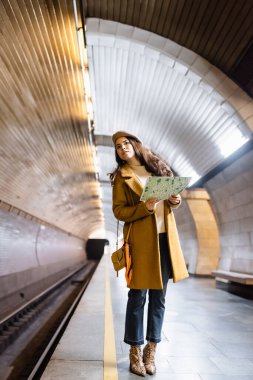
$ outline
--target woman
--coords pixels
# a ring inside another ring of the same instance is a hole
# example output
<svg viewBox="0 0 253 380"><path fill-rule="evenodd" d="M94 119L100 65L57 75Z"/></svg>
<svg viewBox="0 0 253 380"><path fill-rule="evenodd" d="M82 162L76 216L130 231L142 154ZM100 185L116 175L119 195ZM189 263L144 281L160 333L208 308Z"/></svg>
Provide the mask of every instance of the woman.
<svg viewBox="0 0 253 380"><path fill-rule="evenodd" d="M129 226L131 226L129 241L132 247L132 257L133 273L129 288L126 313L124 342L130 345L130 371L144 377L146 373L154 374L156 370L155 361L156 344L161 341L161 333L165 307L165 299L167 284L170 277L176 282L189 276L187 271L181 250L172 208L177 208L181 202L181 195L174 195L165 201L159 201L155 198L151 198L144 202L139 201L147 177L151 175L160 176L173 176L172 172L168 165L143 145L139 138L125 131L118 131L112 137L115 147L116 160L118 165L114 172L109 175L113 185L113 211L116 218L125 222L124 229L124 236L126 236ZM143 357L141 351L141 346L144 342L143 329L143 315L147 292L149 293L148 316L146 337L147 343L143 351Z"/></svg>

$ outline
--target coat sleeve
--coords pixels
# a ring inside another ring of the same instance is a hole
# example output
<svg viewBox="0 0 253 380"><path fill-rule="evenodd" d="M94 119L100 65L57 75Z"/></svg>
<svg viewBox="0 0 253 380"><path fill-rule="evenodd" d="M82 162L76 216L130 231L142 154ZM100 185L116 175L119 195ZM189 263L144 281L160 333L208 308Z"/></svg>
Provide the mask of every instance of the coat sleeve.
<svg viewBox="0 0 253 380"><path fill-rule="evenodd" d="M135 205L129 205L127 200L126 193L126 186L123 180L116 178L113 185L113 212L115 217L119 220L130 223L148 216L154 213L154 211L149 211L146 207L144 202L140 202Z"/></svg>
<svg viewBox="0 0 253 380"><path fill-rule="evenodd" d="M180 202L177 204L172 204L168 199L167 202L170 208L177 209L181 204L182 200L180 198Z"/></svg>

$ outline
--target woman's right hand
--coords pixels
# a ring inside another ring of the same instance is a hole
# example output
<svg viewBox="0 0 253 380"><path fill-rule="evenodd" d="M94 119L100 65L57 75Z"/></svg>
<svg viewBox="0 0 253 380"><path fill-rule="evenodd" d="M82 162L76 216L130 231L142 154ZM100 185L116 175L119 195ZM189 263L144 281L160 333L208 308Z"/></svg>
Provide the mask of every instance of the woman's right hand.
<svg viewBox="0 0 253 380"><path fill-rule="evenodd" d="M155 206L158 201L159 203L159 199L158 199L154 197L153 198L149 198L149 199L145 201L146 208L150 211L153 211Z"/></svg>

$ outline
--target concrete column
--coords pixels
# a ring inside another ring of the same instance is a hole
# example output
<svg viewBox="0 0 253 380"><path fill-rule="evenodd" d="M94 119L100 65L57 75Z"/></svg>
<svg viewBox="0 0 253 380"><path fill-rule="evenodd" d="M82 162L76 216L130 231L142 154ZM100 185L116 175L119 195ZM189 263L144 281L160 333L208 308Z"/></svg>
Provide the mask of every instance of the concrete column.
<svg viewBox="0 0 253 380"><path fill-rule="evenodd" d="M220 249L219 238L219 232L215 216L210 203L210 198L205 189L196 189L194 190L186 190L183 195L187 203L195 225L198 247L198 251L196 255L195 266L195 271L191 272L199 275L211 275L212 270L216 269L218 265Z"/></svg>

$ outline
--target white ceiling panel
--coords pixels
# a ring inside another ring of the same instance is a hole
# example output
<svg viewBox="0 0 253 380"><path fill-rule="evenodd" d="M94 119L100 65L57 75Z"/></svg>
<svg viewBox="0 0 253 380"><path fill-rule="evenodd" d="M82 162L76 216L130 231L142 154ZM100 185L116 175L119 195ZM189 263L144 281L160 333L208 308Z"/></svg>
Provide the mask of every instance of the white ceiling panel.
<svg viewBox="0 0 253 380"><path fill-rule="evenodd" d="M150 38L150 32L139 31L135 28L129 27L129 44L120 44L120 40L127 41L121 35L117 35L117 28L112 26L112 21L107 29L106 26L108 21L102 20L98 22L92 19L87 22L87 42L90 53L89 66L91 68L92 96L95 102L94 108L95 134L108 135L119 129L127 130L139 135L147 145L164 157L179 175L190 175L189 164L201 177L224 159L220 145L234 129L238 129L238 133L245 137L245 141L251 136L251 132L234 107L228 111L226 107L221 106L228 100L212 84L207 81L210 65L206 60L199 60L195 53L184 48L176 51L180 61L174 55L174 64L172 64L172 57L174 53L174 43L170 42L166 44L163 37ZM115 44L108 46L108 39L104 40L106 32L114 31L114 38ZM201 71L197 74L195 62L201 62ZM230 92L237 89L235 85L230 88ZM208 71L203 70L206 61ZM233 120L233 115L237 115L237 121ZM218 77L226 79L223 73ZM89 32L90 23L94 28ZM169 54L168 61L163 58ZM206 72L206 76L202 77L201 73ZM162 46L166 46L166 50L161 50ZM105 156L107 162L108 158L108 152ZM93 22L97 28L95 32ZM98 38L94 40L94 33Z"/></svg>

